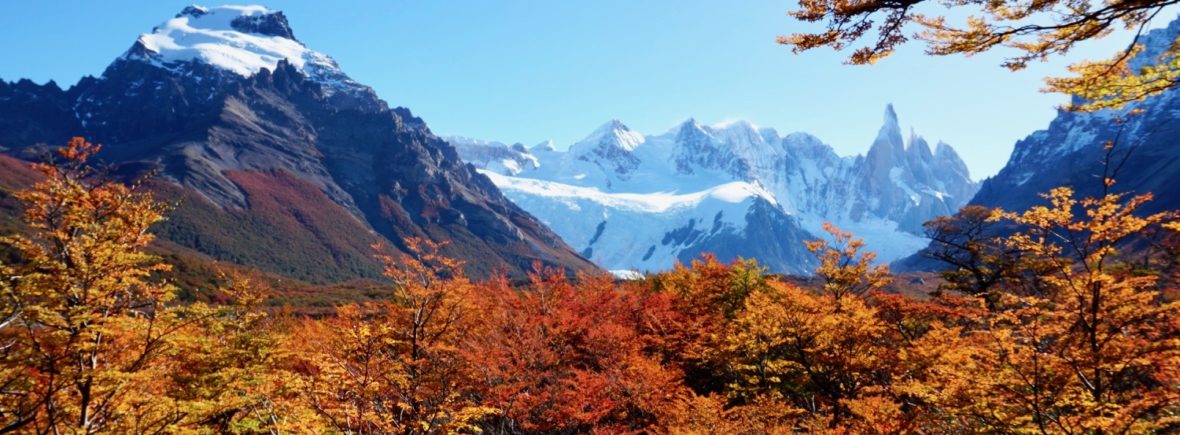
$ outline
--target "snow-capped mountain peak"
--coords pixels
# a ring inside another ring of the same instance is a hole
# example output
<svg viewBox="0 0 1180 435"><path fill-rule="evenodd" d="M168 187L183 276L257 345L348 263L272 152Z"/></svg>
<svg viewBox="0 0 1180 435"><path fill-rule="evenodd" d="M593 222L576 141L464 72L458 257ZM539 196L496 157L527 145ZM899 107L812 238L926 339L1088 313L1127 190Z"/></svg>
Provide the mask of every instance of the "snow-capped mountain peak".
<svg viewBox="0 0 1180 435"><path fill-rule="evenodd" d="M755 132L759 131L759 127L749 121L743 120L727 120L711 125L710 128L716 131L729 130Z"/></svg>
<svg viewBox="0 0 1180 435"><path fill-rule="evenodd" d="M591 153L600 153L610 150L614 152L629 153L645 140L643 135L632 130L620 121L612 120L595 129L582 140L570 146L569 150L571 154L580 155Z"/></svg>
<svg viewBox="0 0 1180 435"><path fill-rule="evenodd" d="M942 141L939 141L936 146L934 153L934 158L940 162L955 162L959 165L965 166L957 152L948 144Z"/></svg>
<svg viewBox="0 0 1180 435"><path fill-rule="evenodd" d="M591 133L588 137L570 147L569 152L577 161L591 162L611 177L627 178L631 172L639 166L641 160L632 152L646 140L645 136L632 130L617 119L604 124Z"/></svg>
<svg viewBox="0 0 1180 435"><path fill-rule="evenodd" d="M759 134L763 137L763 141L767 143L774 144L781 142L782 138L777 130L773 128L763 128L759 130Z"/></svg>
<svg viewBox="0 0 1180 435"><path fill-rule="evenodd" d="M607 147L614 148L629 152L632 151L646 140L642 134L634 131L618 120L612 120L597 128L584 139L575 145L571 146L571 150L586 151Z"/></svg>
<svg viewBox="0 0 1180 435"><path fill-rule="evenodd" d="M782 138L782 144L785 149L808 149L826 147L826 145L817 137L809 133L803 132L792 132Z"/></svg>
<svg viewBox="0 0 1180 435"><path fill-rule="evenodd" d="M141 34L131 48L121 56L120 60L144 62L171 71L183 74L191 72L189 66L195 63L205 64L239 76L250 77L265 69L274 72L283 60L312 80L321 84L329 94L341 90L354 95L372 94L370 89L351 80L330 57L309 48L297 39L283 12L256 5L207 7L194 5L185 8L173 18L157 26L149 33Z"/></svg>
<svg viewBox="0 0 1180 435"><path fill-rule="evenodd" d="M535 150L527 149L523 144L517 143L510 145L495 141L488 141L458 136L444 138L464 156L464 160L474 165L478 168L511 175L516 175L522 172L537 169L542 163L532 154Z"/></svg>
<svg viewBox="0 0 1180 435"><path fill-rule="evenodd" d="M127 60L139 59L165 66L186 61L198 61L215 66L242 76L250 76L265 68L273 70L280 60L286 60L299 70L303 70L307 63L320 63L323 67L338 68L330 58L311 50L295 39L285 17L281 12L272 11L261 6L224 6L213 8L189 6L171 19L154 28L152 32L140 35L135 45L123 56Z"/></svg>
<svg viewBox="0 0 1180 435"><path fill-rule="evenodd" d="M933 154L926 140L921 136L917 134L911 129L911 133L909 143L906 149L907 153L914 159L921 161L930 162L933 158Z"/></svg>
<svg viewBox="0 0 1180 435"><path fill-rule="evenodd" d="M695 118L691 118L691 117L681 122L668 131L668 133L673 134L677 134L680 132L687 130L700 130L704 127L699 123L698 123Z"/></svg>
<svg viewBox="0 0 1180 435"><path fill-rule="evenodd" d="M767 144L763 135L758 127L752 123L747 121L733 121L731 122L726 122L715 125L710 128L718 139L738 149L739 152L754 152L758 148L765 147Z"/></svg>
<svg viewBox="0 0 1180 435"><path fill-rule="evenodd" d="M966 165L955 150L949 145L944 142L939 141L935 148L934 155L934 167L946 173L953 173L964 179L970 179L968 169Z"/></svg>
<svg viewBox="0 0 1180 435"><path fill-rule="evenodd" d="M294 34L284 14L280 11L274 11L259 5L234 6L229 5L212 8L196 5L185 7L175 18L188 18L192 21L199 21L202 28L227 30L231 29L242 32L270 36L275 36L295 40Z"/></svg>
<svg viewBox="0 0 1180 435"><path fill-rule="evenodd" d="M445 240L466 258L470 274L506 269L521 275L537 261L572 271L596 269L529 214L515 206L406 107L391 108L368 87L350 81L331 59L297 40L283 13L258 6L191 7L161 18L164 23L136 39L131 49L113 60L99 77L85 76L66 91L55 85L34 86L30 95L21 91L27 85L0 81L0 135L6 155L39 156L43 147L79 135L107 145L101 156L113 171L127 177L158 170L152 184L204 217L223 223L250 222L272 235L265 250L252 243L223 244L224 228L204 226L171 241L197 252L295 279L346 279L380 276L379 265L366 265L372 242L397 241L416 234ZM501 171L533 169L535 161L511 158L527 149L521 146L472 142L499 159ZM282 205L281 210L264 205L273 201ZM315 263L324 272L306 272Z"/></svg>
<svg viewBox="0 0 1180 435"><path fill-rule="evenodd" d="M715 129L698 124L695 120L690 118L682 123L669 135L674 144L671 158L675 164L676 172L680 174L696 174L702 170L717 170L736 175L742 171L743 167L731 147L726 146L715 135Z"/></svg>

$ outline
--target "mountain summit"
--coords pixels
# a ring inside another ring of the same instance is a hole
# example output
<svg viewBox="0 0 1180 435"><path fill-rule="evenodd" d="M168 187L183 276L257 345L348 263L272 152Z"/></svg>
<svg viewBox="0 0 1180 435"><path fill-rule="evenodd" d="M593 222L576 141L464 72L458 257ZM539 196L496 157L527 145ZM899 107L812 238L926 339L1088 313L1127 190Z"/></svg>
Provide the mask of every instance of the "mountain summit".
<svg viewBox="0 0 1180 435"><path fill-rule="evenodd" d="M99 156L129 174L155 167L161 174L159 190L183 198L182 205L159 231L169 242L217 259L236 262L301 279L328 281L380 275L369 245L378 242L402 250L405 237L420 237L449 242L443 253L467 260L470 271L482 275L501 268L521 275L536 262L569 270L587 270L595 267L567 247L556 235L505 198L493 183L460 160L452 145L436 136L406 108L391 108L368 87L353 81L332 59L298 41L284 14L258 6L189 7L137 39L130 49L111 63L99 77L85 77L66 91L52 84L0 83L0 144L12 154L28 158L40 154L38 144L62 144L69 136L82 135L106 146Z"/></svg>
<svg viewBox="0 0 1180 435"><path fill-rule="evenodd" d="M247 78L265 69L275 71L280 61L285 61L308 78L323 85L327 91L368 92L368 88L351 80L329 56L308 48L296 39L284 13L259 6L224 6L209 8L198 6L189 6L171 19L154 28L152 32L142 34L121 59L147 62L162 68L187 72L192 63L204 63Z"/></svg>
<svg viewBox="0 0 1180 435"><path fill-rule="evenodd" d="M189 6L174 17L139 37L123 58L147 61L169 69L189 62L198 61L219 67L243 76L250 76L264 69L274 70L280 60L285 60L304 73L308 65L339 70L338 66L328 57L309 49L296 39L284 15L261 6L224 6L213 8Z"/></svg>

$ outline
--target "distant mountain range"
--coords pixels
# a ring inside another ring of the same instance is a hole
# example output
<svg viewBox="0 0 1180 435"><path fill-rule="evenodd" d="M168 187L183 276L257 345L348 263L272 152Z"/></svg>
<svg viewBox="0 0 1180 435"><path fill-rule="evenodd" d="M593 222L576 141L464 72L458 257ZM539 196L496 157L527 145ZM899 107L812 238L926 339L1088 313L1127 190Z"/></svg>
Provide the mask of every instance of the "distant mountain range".
<svg viewBox="0 0 1180 435"><path fill-rule="evenodd" d="M785 135L743 121L707 126L690 119L660 135L642 135L618 121L608 122L563 152L548 142L530 147L456 137L448 138L463 159L478 167L512 200L547 224L572 246L599 265L615 271L654 271L669 268L675 261L686 262L704 252L714 252L724 259L740 257L755 258L777 272L808 273L815 267L813 257L804 250L802 241L824 236L821 227L827 220L862 237L887 262L910 254L925 246L920 224L939 215L951 214L971 199L978 187L952 147L941 142L934 148L913 132L905 142L893 107L885 109L884 124L866 155L843 158L814 136L802 132Z"/></svg>
<svg viewBox="0 0 1180 435"><path fill-rule="evenodd" d="M84 136L105 146L99 158L116 165L118 173L131 176L152 168L161 170L156 189L183 204L159 230L164 239L208 256L308 281L332 281L380 275L370 244L382 243L397 251L406 237L417 236L448 242L445 253L467 260L469 271L482 276L500 268L520 276L536 262L573 271L597 270L595 266L569 248L558 236L504 197L496 186L463 162L450 144L431 133L424 122L403 108L390 109L370 88L351 79L331 58L300 43L283 13L256 6L190 7L141 36L98 77L87 77L65 90L52 81L42 86L27 80L0 83L0 144L9 155L32 160L43 155L47 145L63 144L70 136Z"/></svg>

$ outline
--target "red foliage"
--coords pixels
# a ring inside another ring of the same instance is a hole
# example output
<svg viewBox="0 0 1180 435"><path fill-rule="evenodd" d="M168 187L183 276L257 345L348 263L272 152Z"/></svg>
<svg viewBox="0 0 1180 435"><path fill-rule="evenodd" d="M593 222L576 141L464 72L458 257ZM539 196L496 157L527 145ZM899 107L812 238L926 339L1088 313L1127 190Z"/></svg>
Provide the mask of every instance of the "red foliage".
<svg viewBox="0 0 1180 435"><path fill-rule="evenodd" d="M516 290L503 278L490 281L480 293L478 304L485 329L469 339L466 355L472 360L484 404L498 410L500 417L496 424L502 431L545 431L602 429L633 430L653 424L657 415L683 389L678 372L663 366L646 345L644 334L651 326L647 314L646 297L616 286L608 276L580 276L577 288L559 271L547 269L533 274L528 289Z"/></svg>

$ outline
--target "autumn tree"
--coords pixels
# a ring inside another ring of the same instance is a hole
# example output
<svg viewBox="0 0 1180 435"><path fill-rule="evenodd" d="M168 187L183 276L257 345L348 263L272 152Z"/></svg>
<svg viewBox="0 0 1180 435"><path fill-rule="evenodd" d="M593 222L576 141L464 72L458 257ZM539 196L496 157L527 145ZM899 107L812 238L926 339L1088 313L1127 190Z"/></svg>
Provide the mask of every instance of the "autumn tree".
<svg viewBox="0 0 1180 435"><path fill-rule="evenodd" d="M0 328L7 342L1 371L7 384L4 406L9 430L28 423L34 431L73 431L94 432L176 430L241 430L243 411L265 400L258 394L247 394L241 386L259 379L265 359L260 353L269 332L258 323L263 316L257 306L263 295L254 284L238 277L220 290L231 302L217 306L173 303L173 288L159 280L169 267L143 251L154 237L146 229L162 218L167 205L157 202L137 184L129 186L105 180L86 165L99 148L77 137L59 152L60 162L35 165L46 178L19 196L27 205L25 220L31 231L27 236L13 236L5 241L18 250L22 264L3 268L4 284L0 286L9 316Z"/></svg>
<svg viewBox="0 0 1180 435"><path fill-rule="evenodd" d="M8 425L28 424L37 432L125 430L155 426L170 418L166 411L137 409L134 397L157 376L163 376L158 363L168 335L175 331L176 315L167 305L173 294L172 287L152 279L152 275L169 269L143 250L153 239L148 227L163 219L164 206L136 187L100 181L88 169L85 162L101 148L75 137L59 153L62 164L43 163L35 166L46 178L18 196L28 206L23 217L32 232L27 236L16 235L6 239L25 262L5 275L7 312L18 313L7 326L6 335L16 341L3 363L6 368L18 367L29 376L5 396L22 403L10 407Z"/></svg>
<svg viewBox="0 0 1180 435"><path fill-rule="evenodd" d="M975 205L968 205L952 216L941 216L923 224L927 238L931 240L930 246L921 253L925 256L947 264L951 268L941 274L946 283L944 288L975 295L982 295L987 293L1005 278L1013 260L1008 257L1007 252L998 249L1000 235L996 229L998 220L992 210L986 207Z"/></svg>
<svg viewBox="0 0 1180 435"><path fill-rule="evenodd" d="M652 322L660 322L662 308L648 305L648 297L625 286L619 288L608 275L579 275L575 286L560 270L540 268L531 274L529 284L522 288L513 288L502 278L487 283L478 296L484 327L469 338L467 353L474 367L482 405L497 410L484 426L493 433L602 431L614 433L651 429L671 405L672 399L684 392L681 372L665 365L646 334Z"/></svg>
<svg viewBox="0 0 1180 435"><path fill-rule="evenodd" d="M335 316L321 321L310 319L304 320L288 338L287 350L294 360L290 364L300 400L317 414L331 430L364 433L430 433L468 428L489 411L474 404L467 393L472 381L467 377L468 369L459 352L459 345L472 331L474 311L472 305L473 284L462 274L461 262L438 254L439 245L424 239L407 239L409 253L396 256L382 254L378 256L386 265L385 273L394 285L392 300L340 307Z"/></svg>
<svg viewBox="0 0 1180 435"><path fill-rule="evenodd" d="M783 401L765 400L758 400L752 403L738 404L734 405L729 398L722 394L699 395L694 393L676 399L661 422L661 432L678 435L713 434L740 434L747 435L792 433L798 432L800 416L804 413Z"/></svg>
<svg viewBox="0 0 1180 435"><path fill-rule="evenodd" d="M845 430L860 432L871 430L899 431L907 427L909 420L889 391L892 374L891 361L896 359L898 340L890 339L893 329L870 303L870 296L889 281L887 267L873 265L874 254L862 251L863 242L828 224L833 241L808 241L807 246L821 261L816 273L823 283L816 293L775 280L748 296L730 324L725 326L720 347L731 380L726 392L733 406L731 416L764 416L755 420L761 425L783 425L791 417L795 429L812 431ZM708 405L707 397L693 403Z"/></svg>
<svg viewBox="0 0 1180 435"><path fill-rule="evenodd" d="M705 253L687 265L677 263L672 270L649 278L646 284L651 287L645 303L649 317L644 337L652 342L653 350L660 355L665 364L677 367L684 372L685 382L695 391L702 394L721 393L730 382L725 373L725 359L721 352L721 336L716 332L727 330L737 314L746 307L746 299L755 293L765 291L769 285L766 268L749 259L736 259L728 264L720 262L714 255Z"/></svg>
<svg viewBox="0 0 1180 435"><path fill-rule="evenodd" d="M888 327L860 297L845 295L837 306L829 295L818 295L787 284L778 284L768 292L754 294L725 335L724 350L731 357L728 368L736 375L728 393L741 403L784 402L808 419L824 422L822 426L839 425L854 417L854 406L864 400L885 393L883 381L887 380L893 352L880 338L888 333Z"/></svg>
<svg viewBox="0 0 1180 435"><path fill-rule="evenodd" d="M1161 241L1156 243L1156 259L1148 258L1147 263L1154 266L1159 272L1161 286L1175 290L1180 287L1180 223L1170 223L1164 225L1164 234Z"/></svg>
<svg viewBox="0 0 1180 435"><path fill-rule="evenodd" d="M1176 3L1170 0L1091 2L1075 2L1056 0L1029 2L1010 0L991 1L973 0L937 3L923 0L871 0L855 2L840 0L799 0L799 8L789 13L799 21L824 23L825 27L816 33L799 32L777 38L779 43L791 46L796 53L821 47L840 50L865 41L851 52L849 62L855 64L873 63L889 55L899 46L914 38L926 44L926 53L934 55L976 54L1004 46L1013 52L1002 65L1012 70L1024 69L1030 62L1067 54L1084 41L1104 37L1119 29L1131 29L1136 33L1127 49L1106 60L1081 62L1070 67L1071 76L1047 79L1049 91L1070 93L1082 97L1082 103L1071 107L1075 109L1090 110L1121 107L1126 103L1157 94L1174 86L1180 76L1180 46L1174 44L1143 62L1132 62L1144 49L1139 40L1146 26L1165 8ZM974 13L963 20L951 19L935 10L938 6Z"/></svg>
<svg viewBox="0 0 1180 435"><path fill-rule="evenodd" d="M283 383L278 366L279 345L277 329L271 317L260 305L269 297L270 289L256 278L239 272L223 274L224 284L212 294L219 302L215 304L196 302L181 307L186 324L170 337L165 363L171 369L159 380L161 394L146 396L142 400L169 401L175 405L177 419L168 429L223 433L259 433L279 431L290 426L286 420L299 417L276 399L289 392Z"/></svg>
<svg viewBox="0 0 1180 435"><path fill-rule="evenodd" d="M26 342L19 328L25 302L21 294L14 291L13 281L18 280L20 275L11 267L0 263L0 293L4 309L3 318L0 322L0 354L0 388L8 394L0 395L0 421L4 432L17 430L30 424L37 417L37 411L40 406L40 397L31 390L35 387L32 375L25 365L19 363L29 350L24 346Z"/></svg>
<svg viewBox="0 0 1180 435"><path fill-rule="evenodd" d="M767 285L766 274L767 268L758 264L755 260L738 258L728 264L720 262L714 255L705 253L687 265L676 263L672 271L656 276L653 283L659 291L670 292L684 300L708 310L715 310L729 318L744 305L745 298L754 292L764 289Z"/></svg>
<svg viewBox="0 0 1180 435"><path fill-rule="evenodd" d="M1118 253L1127 241L1149 228L1173 221L1171 213L1141 215L1137 213L1152 196L1109 193L1100 198L1075 199L1070 188L1059 188L1046 195L1050 205L1034 207L1023 213L1005 213L1005 217L1025 228L1005 241L1052 263L1053 267L1042 276L1047 286L1042 294L1001 293L995 308L987 315L984 328L963 331L962 337L939 369L947 374L938 382L931 382L928 399L968 430L1056 433L1147 433L1176 429L1180 391L1180 326L1177 322L1180 304L1158 292L1155 275L1135 273L1120 260Z"/></svg>
<svg viewBox="0 0 1180 435"><path fill-rule="evenodd" d="M218 306L174 304L174 288L161 278L170 267L144 251L154 238L148 229L162 218L167 205L155 201L138 183L129 186L105 179L90 169L88 162L101 148L76 137L58 152L58 160L35 165L44 178L18 196L27 206L23 217L29 231L2 239L19 254L19 264L0 267L0 340L4 340L0 356L0 433L15 430L41 433L150 432L179 430L241 430L244 411L264 401L261 394L249 394L244 384L255 380L265 359L259 356L267 331L259 326L255 288L238 281L222 290L240 303Z"/></svg>
<svg viewBox="0 0 1180 435"><path fill-rule="evenodd" d="M1023 250L1023 246L1005 242L1006 233L1014 230L1014 224L1003 218L1002 211L976 205L968 205L952 216L940 216L924 224L925 233L932 243L920 254L939 262L946 268L938 274L943 278L939 290L979 296L993 306L1001 291L1030 294L1039 292L1043 285L1042 274L1052 268L1052 264L1045 258Z"/></svg>
<svg viewBox="0 0 1180 435"><path fill-rule="evenodd" d="M863 239L856 239L851 233L841 230L830 223L825 223L823 229L830 234L832 241L818 239L805 242L807 249L819 258L820 264L815 273L823 282L823 292L828 295L837 306L848 296L863 296L869 291L879 289L891 281L887 265L874 265L876 253L863 251L864 243Z"/></svg>

